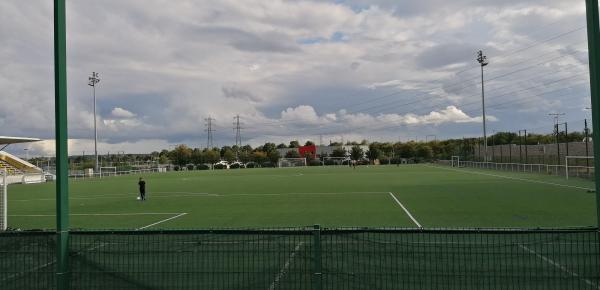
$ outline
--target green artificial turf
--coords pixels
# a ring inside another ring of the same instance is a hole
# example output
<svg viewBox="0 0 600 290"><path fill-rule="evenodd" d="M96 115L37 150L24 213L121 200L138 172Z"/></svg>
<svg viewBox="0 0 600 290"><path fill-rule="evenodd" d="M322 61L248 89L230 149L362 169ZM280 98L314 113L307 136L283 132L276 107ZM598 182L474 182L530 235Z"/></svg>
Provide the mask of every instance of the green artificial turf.
<svg viewBox="0 0 600 290"><path fill-rule="evenodd" d="M355 169L343 167L319 167L198 171L159 173L143 175L147 182L147 202L141 202L136 199L138 174L98 179L70 180L71 228L104 229L159 229L296 227L317 224L326 227L417 227L415 223L392 197L390 191L422 226L427 228L498 227L568 227L596 225L595 193L589 193L586 188L594 188L593 182L552 176L487 170L457 169L432 165L404 165L400 166L361 166ZM9 190L9 227L25 229L54 229L55 183L34 185L10 185Z"/></svg>

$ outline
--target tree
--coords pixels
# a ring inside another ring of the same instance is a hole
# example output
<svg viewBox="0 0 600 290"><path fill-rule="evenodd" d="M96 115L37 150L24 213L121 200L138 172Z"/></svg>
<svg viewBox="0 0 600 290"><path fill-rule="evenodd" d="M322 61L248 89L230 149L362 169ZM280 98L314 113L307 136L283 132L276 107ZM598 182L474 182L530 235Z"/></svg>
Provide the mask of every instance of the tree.
<svg viewBox="0 0 600 290"><path fill-rule="evenodd" d="M190 148L185 145L181 144L174 148L174 150L170 152L170 156L172 161L175 165L183 166L189 163L191 159L192 151Z"/></svg>
<svg viewBox="0 0 600 290"><path fill-rule="evenodd" d="M285 143L281 143L278 145L277 146L278 149L282 149L287 148L287 145L283 144Z"/></svg>
<svg viewBox="0 0 600 290"><path fill-rule="evenodd" d="M276 164L281 156L277 150L273 150L269 152L268 152L267 156L270 162L274 164Z"/></svg>
<svg viewBox="0 0 600 290"><path fill-rule="evenodd" d="M291 140L289 147L290 148L299 148L300 146L299 142L296 140L292 141Z"/></svg>
<svg viewBox="0 0 600 290"><path fill-rule="evenodd" d="M372 161L379 159L380 155L381 155L381 151L379 149L375 148L370 148L366 153L368 159Z"/></svg>
<svg viewBox="0 0 600 290"><path fill-rule="evenodd" d="M354 160L360 160L363 158L364 154L363 149L356 145L351 148L351 150L350 155L353 161Z"/></svg>
<svg viewBox="0 0 600 290"><path fill-rule="evenodd" d="M400 157L405 158L414 158L416 154L416 143L414 142L407 142L409 143L405 143L401 144L398 146L399 152Z"/></svg>
<svg viewBox="0 0 600 290"><path fill-rule="evenodd" d="M431 158L433 154L432 148L428 145L421 145L417 147L417 156L424 159L431 159Z"/></svg>
<svg viewBox="0 0 600 290"><path fill-rule="evenodd" d="M286 152L285 157L286 158L300 158L300 155L298 151L296 150L290 150Z"/></svg>
<svg viewBox="0 0 600 290"><path fill-rule="evenodd" d="M239 153L238 160L244 163L247 163L251 161L251 153L248 151L242 151Z"/></svg>
<svg viewBox="0 0 600 290"><path fill-rule="evenodd" d="M220 159L220 155L218 151L214 150L207 150L202 153L202 158L204 162L208 163L213 164L219 161Z"/></svg>
<svg viewBox="0 0 600 290"><path fill-rule="evenodd" d="M228 149L226 149L223 154L223 159L230 163L236 160L236 158L235 154L232 150Z"/></svg>
<svg viewBox="0 0 600 290"><path fill-rule="evenodd" d="M314 155L310 152L305 152L304 156L302 157L306 158L307 163L309 163L315 159L313 156Z"/></svg>
<svg viewBox="0 0 600 290"><path fill-rule="evenodd" d="M266 152L270 152L275 150L276 148L276 144L267 142L268 143L266 143L262 146L262 150Z"/></svg>
<svg viewBox="0 0 600 290"><path fill-rule="evenodd" d="M346 157L346 150L342 147L340 147L333 150L331 156L334 157Z"/></svg>
<svg viewBox="0 0 600 290"><path fill-rule="evenodd" d="M202 152L200 149L196 148L194 148L192 152L191 158L191 162L194 164L200 164L204 163L203 159Z"/></svg>
<svg viewBox="0 0 600 290"><path fill-rule="evenodd" d="M315 145L315 143L309 140L307 141L306 142L304 146L311 146Z"/></svg>
<svg viewBox="0 0 600 290"><path fill-rule="evenodd" d="M267 161L268 160L267 153L263 151L256 151L252 153L251 158L253 161L259 164L261 164Z"/></svg>

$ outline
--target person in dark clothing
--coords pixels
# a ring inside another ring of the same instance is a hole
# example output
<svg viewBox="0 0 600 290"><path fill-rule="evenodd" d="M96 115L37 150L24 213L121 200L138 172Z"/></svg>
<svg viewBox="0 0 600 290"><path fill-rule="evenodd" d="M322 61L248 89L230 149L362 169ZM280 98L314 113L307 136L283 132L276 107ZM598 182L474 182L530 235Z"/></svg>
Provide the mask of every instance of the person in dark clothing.
<svg viewBox="0 0 600 290"><path fill-rule="evenodd" d="M139 180L138 184L139 186L140 199L143 201L146 200L145 193L145 186L146 182L144 181L142 177L140 177Z"/></svg>

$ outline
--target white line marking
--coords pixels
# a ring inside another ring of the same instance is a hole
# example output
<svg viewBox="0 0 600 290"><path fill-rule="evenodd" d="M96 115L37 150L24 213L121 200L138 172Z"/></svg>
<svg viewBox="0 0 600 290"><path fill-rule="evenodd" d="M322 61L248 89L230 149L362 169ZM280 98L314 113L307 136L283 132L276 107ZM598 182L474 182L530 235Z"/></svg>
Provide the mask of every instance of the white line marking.
<svg viewBox="0 0 600 290"><path fill-rule="evenodd" d="M270 290L274 290L279 283L280 281L287 272L291 263L300 249L300 247L304 245L304 241L299 243L298 242L292 253L286 261L281 269L268 289Z"/></svg>
<svg viewBox="0 0 600 290"><path fill-rule="evenodd" d="M392 192L389 192L389 194L404 211L415 224L418 228L422 228L422 226L413 216L408 210L395 196Z"/></svg>
<svg viewBox="0 0 600 290"><path fill-rule="evenodd" d="M71 216L125 216L144 215L175 215L180 213L99 213L95 214L91 213L89 214L68 214ZM53 214L32 214L28 215L26 214L22 215L16 214L18 215L10 215L8 216L17 217L54 217L57 215Z"/></svg>
<svg viewBox="0 0 600 290"><path fill-rule="evenodd" d="M387 192L339 192L303 193L260 193L248 194L244 193L234 194L203 193L181 192L155 192L153 193L149 193L149 199L158 198L187 197L217 197L240 196L270 196L293 195L334 195L357 194L387 194ZM68 198L71 200L84 200L107 199L128 199L132 198L131 195L127 196L105 197L84 197L80 198L74 197ZM49 198L47 199L37 199L15 200L10 201L12 202L20 202L43 201L55 201L55 198ZM130 194L132 193L126 193L122 195Z"/></svg>
<svg viewBox="0 0 600 290"><path fill-rule="evenodd" d="M570 274L571 276L576 277L583 281L587 284L597 289L600 289L600 286L597 285L588 279L582 277L577 273L574 272L570 270L564 266L545 256L540 254L533 250L521 244L519 247L528 252L534 255L542 260L547 263L561 270L566 273Z"/></svg>
<svg viewBox="0 0 600 290"><path fill-rule="evenodd" d="M550 182L541 181L521 178L506 176L486 173L469 170L462 170L442 167L430 165L424 165L433 168L442 169L459 172L469 174L475 174L494 177L509 179L521 181L541 184L557 186L562 187L573 188L585 190L595 190L591 188L569 185Z"/></svg>
<svg viewBox="0 0 600 290"><path fill-rule="evenodd" d="M136 231L139 230L151 227L170 220L178 218L187 214L188 213L182 213L175 216L159 221L136 229Z"/></svg>

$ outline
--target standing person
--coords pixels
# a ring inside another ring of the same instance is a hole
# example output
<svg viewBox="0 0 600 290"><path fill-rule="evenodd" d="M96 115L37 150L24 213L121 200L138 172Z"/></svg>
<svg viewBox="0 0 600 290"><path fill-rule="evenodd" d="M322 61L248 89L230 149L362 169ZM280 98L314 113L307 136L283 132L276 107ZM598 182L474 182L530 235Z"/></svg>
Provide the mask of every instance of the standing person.
<svg viewBox="0 0 600 290"><path fill-rule="evenodd" d="M145 201L145 187L146 183L143 179L141 176L138 183L139 187L140 199L143 201Z"/></svg>

